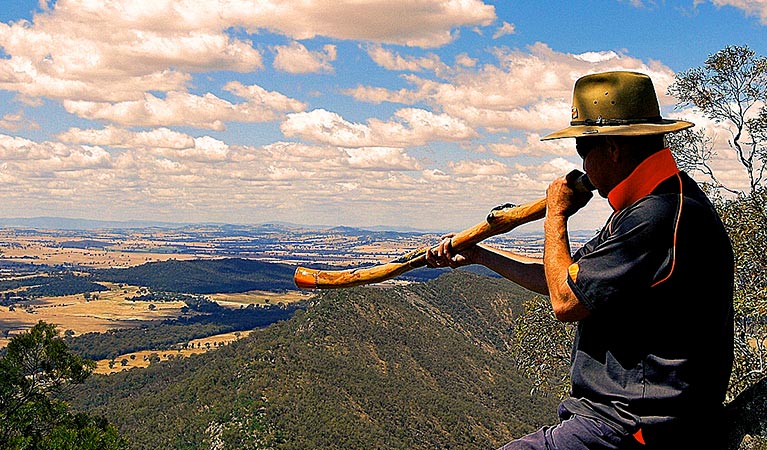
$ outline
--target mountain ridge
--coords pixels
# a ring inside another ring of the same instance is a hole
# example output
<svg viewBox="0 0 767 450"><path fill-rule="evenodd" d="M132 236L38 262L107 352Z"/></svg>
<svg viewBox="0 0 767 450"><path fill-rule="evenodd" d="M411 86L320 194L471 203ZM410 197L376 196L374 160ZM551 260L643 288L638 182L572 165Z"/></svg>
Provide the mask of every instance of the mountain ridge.
<svg viewBox="0 0 767 450"><path fill-rule="evenodd" d="M262 290L275 291L295 289L292 279L296 267L286 264L273 263L241 258L219 258L211 259L155 261L128 268L94 269L90 270L96 280L107 281L145 286L157 291L162 291L197 294L244 292L252 290Z"/></svg>
<svg viewBox="0 0 767 450"><path fill-rule="evenodd" d="M72 399L75 406L110 418L133 442L132 448L210 448L215 441L223 448L328 449L354 448L465 449L497 446L553 420L556 400L546 397L530 397L530 383L519 374L508 350L513 334L513 321L524 299L533 294L505 281L457 271L423 284L383 289L367 287L323 292L314 297L306 311L214 352L106 377L94 376Z"/></svg>

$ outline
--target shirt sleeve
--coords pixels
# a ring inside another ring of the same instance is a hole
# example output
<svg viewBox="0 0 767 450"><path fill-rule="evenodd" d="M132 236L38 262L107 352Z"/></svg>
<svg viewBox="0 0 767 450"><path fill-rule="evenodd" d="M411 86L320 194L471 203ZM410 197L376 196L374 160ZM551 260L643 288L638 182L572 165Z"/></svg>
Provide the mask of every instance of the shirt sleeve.
<svg viewBox="0 0 767 450"><path fill-rule="evenodd" d="M577 297L592 314L619 301L623 302L642 297L637 294L650 288L656 278L662 275L672 261L673 255L673 224L674 212L672 206L662 200L647 199L640 201L613 217L602 239L592 245L587 245L574 255L574 262L568 271L568 283ZM621 307L632 307L625 304Z"/></svg>

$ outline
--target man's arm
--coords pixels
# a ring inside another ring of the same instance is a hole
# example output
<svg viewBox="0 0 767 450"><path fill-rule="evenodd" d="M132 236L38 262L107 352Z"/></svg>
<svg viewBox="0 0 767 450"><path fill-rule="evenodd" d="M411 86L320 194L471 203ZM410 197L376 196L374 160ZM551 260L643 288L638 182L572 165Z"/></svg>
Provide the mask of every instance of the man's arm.
<svg viewBox="0 0 767 450"><path fill-rule="evenodd" d="M558 320L565 322L571 322L581 320L589 315L589 311L578 299L568 284L569 268L573 263L567 229L567 219L585 204L577 198L575 193L569 187L563 177L551 183L547 191L547 214L544 221L545 240L543 261L545 276L553 311ZM585 199L586 203L590 197Z"/></svg>
<svg viewBox="0 0 767 450"><path fill-rule="evenodd" d="M480 264L492 270L502 276L530 290L543 295L548 295L542 259L528 257L482 244L477 244L459 253L455 253L451 244L452 233L443 237L436 251L427 250L426 257L427 265L431 267L441 267L448 266L452 268L456 268L472 264Z"/></svg>
<svg viewBox="0 0 767 450"><path fill-rule="evenodd" d="M585 205L592 197L591 193L576 193L568 184L567 180L563 177L552 182L547 191L547 213L544 223L545 239L543 260L529 257L479 244L472 247L458 254L454 253L450 243L451 235L445 236L435 252L428 250L426 254L427 265L431 267L440 267L449 266L454 268L476 263L485 266L506 278L526 288L543 295L549 295L554 313L559 320L567 322L577 321L588 316L589 311L577 298L567 282L568 270L573 261L570 252L570 246L567 231L567 219Z"/></svg>
<svg viewBox="0 0 767 450"><path fill-rule="evenodd" d="M543 260L539 258L533 258L479 244L475 248L474 253L471 258L472 262L483 265L488 268L519 285L532 291L544 295L549 295L549 289L546 282L544 271Z"/></svg>

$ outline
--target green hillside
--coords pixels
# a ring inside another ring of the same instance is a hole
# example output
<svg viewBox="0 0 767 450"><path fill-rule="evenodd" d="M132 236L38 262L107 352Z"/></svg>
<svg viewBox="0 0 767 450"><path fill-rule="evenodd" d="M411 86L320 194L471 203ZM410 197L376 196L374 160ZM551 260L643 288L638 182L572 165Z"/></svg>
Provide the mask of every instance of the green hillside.
<svg viewBox="0 0 767 450"><path fill-rule="evenodd" d="M83 388L74 392L73 406L109 418L133 444L133 448L310 449L400 448L405 449L464 449L495 448L506 441L554 420L555 400L529 397L530 384L520 376L507 349L513 332L513 321L522 301L532 295L510 283L457 270L425 284L396 288L361 288L324 292L315 298L306 311L299 311L293 318L254 333L250 337L210 353L109 376L92 376Z"/></svg>
<svg viewBox="0 0 767 450"><path fill-rule="evenodd" d="M148 287L158 291L204 294L238 292L253 290L280 290L295 289L292 279L295 267L284 264L278 264L238 258L221 259L175 260L148 263L138 266L121 269L105 269L92 271L96 280L131 284Z"/></svg>

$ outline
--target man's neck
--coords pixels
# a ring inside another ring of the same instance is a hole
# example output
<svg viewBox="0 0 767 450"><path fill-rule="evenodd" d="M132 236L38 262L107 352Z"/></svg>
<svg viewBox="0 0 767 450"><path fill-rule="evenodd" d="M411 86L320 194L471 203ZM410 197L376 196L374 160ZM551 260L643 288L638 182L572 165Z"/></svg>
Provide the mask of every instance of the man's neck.
<svg viewBox="0 0 767 450"><path fill-rule="evenodd" d="M666 148L649 156L634 169L632 173L611 190L608 196L608 200L612 208L617 211L624 209L643 197L650 194L661 182L670 177L677 174L679 170L669 148Z"/></svg>

